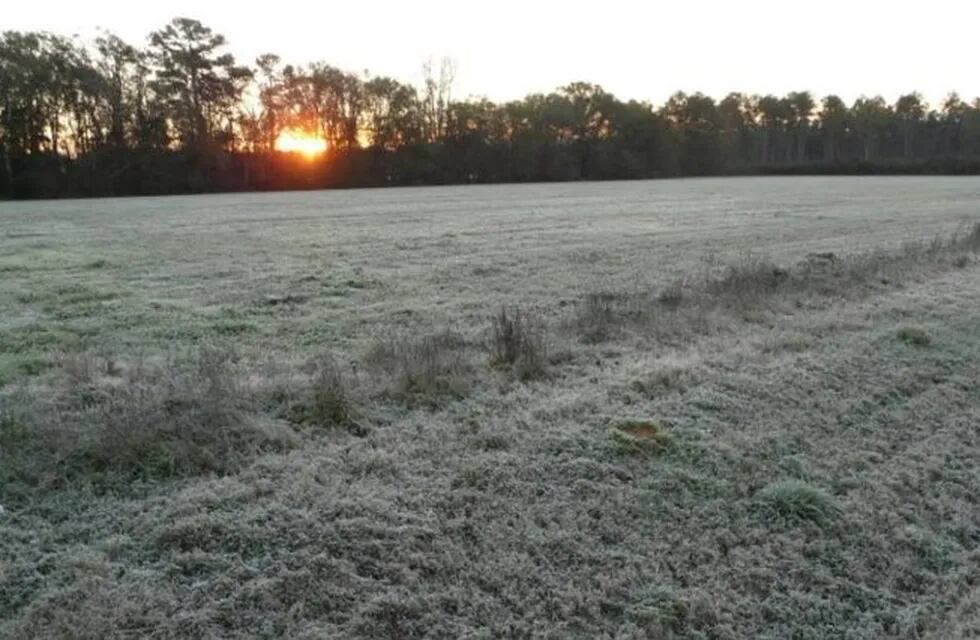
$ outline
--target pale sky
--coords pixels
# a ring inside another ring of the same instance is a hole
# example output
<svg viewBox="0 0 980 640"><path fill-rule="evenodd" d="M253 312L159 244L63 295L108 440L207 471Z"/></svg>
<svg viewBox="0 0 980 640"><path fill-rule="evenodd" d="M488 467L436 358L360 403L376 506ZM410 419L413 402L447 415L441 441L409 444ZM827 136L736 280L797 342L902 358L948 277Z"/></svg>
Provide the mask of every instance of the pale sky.
<svg viewBox="0 0 980 640"><path fill-rule="evenodd" d="M622 0L559 1L499 0L490 2L381 0L362 2L276 0L272 2L213 0L150 2L111 0L3 0L0 29L41 30L91 37L103 26L135 44L145 44L146 35L176 16L195 17L227 37L232 54L250 64L259 53L272 52L295 64L321 60L350 71L364 71L419 83L422 61L450 56L458 67L455 96L483 95L495 100L518 98L530 92L546 92L574 80L596 82L619 97L663 102L674 90L701 91L718 98L733 90L763 94L809 89L819 97L834 91L849 102L861 94L881 94L891 103L899 94L918 89L934 105L953 89L969 100L980 95L980 75L975 31L980 9L967 0L934 0L925 3L900 0L737 1L633 2Z"/></svg>

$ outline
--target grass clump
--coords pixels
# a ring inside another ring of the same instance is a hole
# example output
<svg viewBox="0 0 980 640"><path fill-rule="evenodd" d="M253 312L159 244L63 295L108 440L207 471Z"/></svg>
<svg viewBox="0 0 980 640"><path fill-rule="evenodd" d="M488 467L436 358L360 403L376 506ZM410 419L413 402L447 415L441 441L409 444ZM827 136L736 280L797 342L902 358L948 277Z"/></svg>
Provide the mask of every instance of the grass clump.
<svg viewBox="0 0 980 640"><path fill-rule="evenodd" d="M304 384L302 389L295 393L286 414L289 420L295 423L327 428L332 427L351 427L355 424L353 402L348 384L339 365L332 355L325 353L312 360L307 370L310 375L308 386Z"/></svg>
<svg viewBox="0 0 980 640"><path fill-rule="evenodd" d="M509 369L519 379L524 381L542 377L546 374L547 356L547 347L541 322L529 313L516 308L509 311L503 306L499 313L492 318L490 345L489 344L491 366Z"/></svg>
<svg viewBox="0 0 980 640"><path fill-rule="evenodd" d="M313 400L311 410L313 419L320 424L326 426L335 425L344 426L352 423L352 412L350 398L343 377L335 360L329 356L324 356L318 363L313 379Z"/></svg>
<svg viewBox="0 0 980 640"><path fill-rule="evenodd" d="M756 509L767 521L788 524L795 524L810 522L820 526L826 526L838 515L840 510L829 493L800 480L789 480L769 484L758 492L755 497Z"/></svg>
<svg viewBox="0 0 980 640"><path fill-rule="evenodd" d="M609 438L615 450L623 455L648 455L657 454L667 449L673 442L671 436L658 424L652 421L629 421L618 424L609 430Z"/></svg>
<svg viewBox="0 0 980 640"><path fill-rule="evenodd" d="M23 442L20 448L2 447L3 462L21 470L21 483L31 485L107 479L111 476L155 478L233 471L259 452L285 449L290 443L289 434L256 419L250 396L242 385L231 351L207 345L185 359L168 361L164 366L151 367L141 363L118 372L118 377L81 368L72 359L63 376L67 385L48 394L21 394L20 398L9 397L26 417L16 432Z"/></svg>
<svg viewBox="0 0 980 640"><path fill-rule="evenodd" d="M410 404L422 404L435 405L446 399L458 399L465 396L472 385L472 368L465 354L467 343L458 333L448 330L420 337L404 336L380 340L371 348L366 357L366 363L369 368L388 381L384 385L384 393Z"/></svg>
<svg viewBox="0 0 980 640"><path fill-rule="evenodd" d="M616 295L608 293L593 293L587 295L579 307L576 323L580 331L581 341L586 344L597 344L610 340L615 334L622 319L616 304Z"/></svg>
<svg viewBox="0 0 980 640"><path fill-rule="evenodd" d="M913 273L953 266L962 268L970 264L973 255L980 251L980 222L967 230L926 241L907 242L896 248L871 250L843 256L830 252L811 253L797 263L780 265L765 257L748 254L726 265L709 258L702 272L690 274L659 291L615 294L595 293L587 296L576 311L575 322L583 342L593 344L613 339L621 326L630 325L664 342L685 341L693 335L706 332L714 324L708 320L714 315L733 316L752 321L762 320L766 311L791 303L801 307L809 300L824 298L852 298L870 290L902 283ZM798 343L799 350L805 350L806 345Z"/></svg>
<svg viewBox="0 0 980 640"><path fill-rule="evenodd" d="M926 347L930 346L932 342L932 338L927 332L920 328L914 327L902 327L897 332L897 338L902 342L909 345L917 347Z"/></svg>
<svg viewBox="0 0 980 640"><path fill-rule="evenodd" d="M739 304L747 305L755 303L759 299L771 294L781 287L789 278L789 272L765 258L749 255L739 262L729 265L721 277L707 281L706 290L708 294Z"/></svg>
<svg viewBox="0 0 980 640"><path fill-rule="evenodd" d="M651 631L655 629L667 635L673 635L669 632L678 632L683 631L687 623L689 612L688 605L674 588L664 585L647 588L638 593L635 602L626 609L627 618L634 622Z"/></svg>
<svg viewBox="0 0 980 640"><path fill-rule="evenodd" d="M13 383L19 379L39 375L51 366L49 359L43 356L22 354L8 355L0 354L0 387Z"/></svg>
<svg viewBox="0 0 980 640"><path fill-rule="evenodd" d="M81 266L86 270L98 270L106 268L109 264L108 260L101 258L87 262Z"/></svg>

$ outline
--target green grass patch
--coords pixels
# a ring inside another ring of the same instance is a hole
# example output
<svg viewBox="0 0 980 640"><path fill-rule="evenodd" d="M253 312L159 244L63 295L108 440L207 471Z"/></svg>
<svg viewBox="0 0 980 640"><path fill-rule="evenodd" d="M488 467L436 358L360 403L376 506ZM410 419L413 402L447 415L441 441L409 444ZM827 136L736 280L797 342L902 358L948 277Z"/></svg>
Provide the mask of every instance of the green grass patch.
<svg viewBox="0 0 980 640"><path fill-rule="evenodd" d="M22 354L0 354L0 386L4 386L24 377L37 376L52 366L50 360L40 355Z"/></svg>
<svg viewBox="0 0 980 640"><path fill-rule="evenodd" d="M821 526L827 526L839 515L840 510L830 493L799 480L787 480L769 484L758 492L754 498L756 510L769 522L780 524L798 524L808 522Z"/></svg>
<svg viewBox="0 0 980 640"><path fill-rule="evenodd" d="M38 323L24 326L0 330L0 353L9 354L22 354L37 351L68 351L76 349L80 343L80 336L75 332L57 327L45 326Z"/></svg>
<svg viewBox="0 0 980 640"><path fill-rule="evenodd" d="M78 284L72 284L59 287L53 290L41 291L34 294L30 303L38 304L45 313L58 320L68 320L77 318L101 315L105 310L106 304L117 300L123 296L123 292L111 289L98 289Z"/></svg>

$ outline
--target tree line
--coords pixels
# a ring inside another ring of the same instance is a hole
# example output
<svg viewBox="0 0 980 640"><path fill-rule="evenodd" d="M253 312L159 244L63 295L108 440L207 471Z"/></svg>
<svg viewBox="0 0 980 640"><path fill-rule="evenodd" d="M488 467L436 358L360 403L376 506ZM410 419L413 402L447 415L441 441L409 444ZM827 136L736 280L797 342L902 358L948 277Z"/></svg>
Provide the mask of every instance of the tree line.
<svg viewBox="0 0 980 640"><path fill-rule="evenodd" d="M859 98L850 105L834 94L818 99L808 91L761 96L732 93L719 100L703 94L676 93L663 105L621 100L594 84L580 82L504 104L478 98L460 100L453 96L454 67L448 62L425 66L422 87L391 78L352 73L321 62L294 66L271 54L259 57L252 66L237 63L224 37L196 20L177 18L148 36L146 45L138 48L107 32L90 43L49 33L8 31L0 35L0 198L173 193L324 187L616 179L760 173L974 173L980 171L980 98L968 103L954 93L932 108L914 91L889 104L880 96ZM285 131L301 131L324 140L329 152L313 160L276 151L276 141Z"/></svg>

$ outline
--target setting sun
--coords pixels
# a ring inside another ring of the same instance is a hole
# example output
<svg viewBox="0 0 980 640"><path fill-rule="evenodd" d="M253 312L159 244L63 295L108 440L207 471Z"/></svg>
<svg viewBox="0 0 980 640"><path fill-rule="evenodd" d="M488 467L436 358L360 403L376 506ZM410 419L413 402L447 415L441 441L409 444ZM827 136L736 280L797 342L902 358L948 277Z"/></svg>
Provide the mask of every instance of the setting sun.
<svg viewBox="0 0 980 640"><path fill-rule="evenodd" d="M312 158L324 153L327 147L326 143L323 139L299 130L285 130L280 134L276 140L275 147L277 151L299 153L309 158Z"/></svg>

